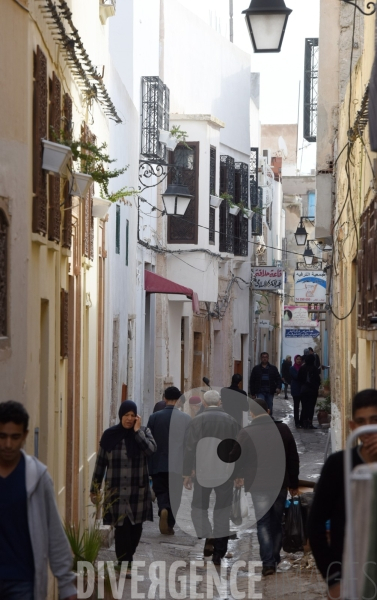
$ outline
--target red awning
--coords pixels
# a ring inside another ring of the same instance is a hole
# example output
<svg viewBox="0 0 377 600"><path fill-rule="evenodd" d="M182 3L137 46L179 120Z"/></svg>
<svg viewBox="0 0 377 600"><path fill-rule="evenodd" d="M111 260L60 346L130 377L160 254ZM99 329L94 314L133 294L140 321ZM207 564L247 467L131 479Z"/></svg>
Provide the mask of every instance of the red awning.
<svg viewBox="0 0 377 600"><path fill-rule="evenodd" d="M192 304L193 312L199 314L200 312L198 296L193 290L184 286L178 284L145 269L145 277L144 288L146 292L153 293L163 293L179 295L184 295L192 300Z"/></svg>

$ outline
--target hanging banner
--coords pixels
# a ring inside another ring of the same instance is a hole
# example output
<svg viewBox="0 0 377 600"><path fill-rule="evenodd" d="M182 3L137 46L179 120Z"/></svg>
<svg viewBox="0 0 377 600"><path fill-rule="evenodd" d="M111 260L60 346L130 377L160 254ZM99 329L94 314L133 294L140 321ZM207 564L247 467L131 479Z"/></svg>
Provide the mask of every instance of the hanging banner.
<svg viewBox="0 0 377 600"><path fill-rule="evenodd" d="M286 328L285 331L285 337L288 338L302 338L307 337L312 338L316 338L320 335L320 331L314 328L310 329L298 329L300 328L290 329Z"/></svg>
<svg viewBox="0 0 377 600"><path fill-rule="evenodd" d="M295 287L295 302L304 303L326 303L326 273L322 271L296 270L294 275Z"/></svg>
<svg viewBox="0 0 377 600"><path fill-rule="evenodd" d="M270 324L270 322L271 321L267 320L260 319L259 322L259 327L262 328L269 328Z"/></svg>
<svg viewBox="0 0 377 600"><path fill-rule="evenodd" d="M319 324L314 314L309 316L308 311L308 306L294 306L290 305L288 306L284 306L284 314L283 321L285 327L315 327Z"/></svg>
<svg viewBox="0 0 377 600"><path fill-rule="evenodd" d="M252 281L253 289L258 290L276 291L283 288L283 270L279 267L268 266L266 267L251 267Z"/></svg>

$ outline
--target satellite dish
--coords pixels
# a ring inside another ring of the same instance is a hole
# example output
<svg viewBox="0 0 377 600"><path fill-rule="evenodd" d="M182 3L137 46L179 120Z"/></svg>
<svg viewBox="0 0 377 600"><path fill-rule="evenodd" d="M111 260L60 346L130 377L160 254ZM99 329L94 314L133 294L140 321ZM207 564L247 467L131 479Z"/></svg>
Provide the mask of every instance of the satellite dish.
<svg viewBox="0 0 377 600"><path fill-rule="evenodd" d="M281 155L284 160L287 159L288 155L288 151L286 143L283 137L281 135L278 139L278 144Z"/></svg>

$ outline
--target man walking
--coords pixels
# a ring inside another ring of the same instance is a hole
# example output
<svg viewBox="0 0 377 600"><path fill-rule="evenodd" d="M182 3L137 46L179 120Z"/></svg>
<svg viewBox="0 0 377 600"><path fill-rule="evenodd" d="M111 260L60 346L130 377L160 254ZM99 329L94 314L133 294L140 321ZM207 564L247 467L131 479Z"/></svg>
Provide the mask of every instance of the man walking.
<svg viewBox="0 0 377 600"><path fill-rule="evenodd" d="M188 428L183 472L185 489L192 490L192 476L195 475L195 479L192 503L191 516L198 538L206 538L204 553L207 557L213 554L213 563L221 566L221 559L226 555L229 535L229 521L233 494L234 464L229 462L229 454L238 434L240 428L236 421L220 407L221 399L217 391L212 390L204 393L204 412L193 419ZM213 527L208 516L209 503L212 490L215 491L216 498L213 515Z"/></svg>
<svg viewBox="0 0 377 600"><path fill-rule="evenodd" d="M175 387L170 387L165 390L164 396L166 403L166 407L150 416L147 426L150 430L157 444L157 451L148 458L149 473L153 482L153 489L157 499L160 519L159 523L160 533L167 535L174 535L175 520L181 500L183 485L182 473L183 463L184 442L187 428L191 421L190 416L184 412L177 409L176 406L181 396L181 392Z"/></svg>
<svg viewBox="0 0 377 600"><path fill-rule="evenodd" d="M315 361L314 363L316 368L317 368L319 375L321 374L321 362L319 357L317 353L315 353L312 347L310 347L308 348L309 354L314 355L315 359Z"/></svg>
<svg viewBox="0 0 377 600"><path fill-rule="evenodd" d="M0 600L46 600L48 584L48 563L58 582L59 594L60 599L76 600L75 576L72 570L72 553L57 509L52 481L45 466L34 457L26 454L22 449L28 434L29 415L22 404L14 401L0 402Z"/></svg>
<svg viewBox="0 0 377 600"><path fill-rule="evenodd" d="M246 392L239 387L243 378L241 374L234 374L232 377L231 386L228 388L223 388L221 391L221 396L222 406L225 412L234 418L241 427L243 426L243 413L249 411L249 405Z"/></svg>
<svg viewBox="0 0 377 600"><path fill-rule="evenodd" d="M335 600L341 597L340 584L342 577L342 563L344 555L344 549L346 522L346 513L344 484L345 480L344 467L344 450L331 455L324 464L317 486L309 516L308 531L310 544L317 566L328 586L328 597ZM352 418L349 429L354 430L365 425L377 425L377 389L368 389L355 394L352 405ZM352 464L353 468L364 463L368 464L377 462L377 435L372 433L360 436L361 444L352 449ZM330 521L330 539L328 539L327 528L328 521ZM375 591L375 582L371 581L373 586Z"/></svg>
<svg viewBox="0 0 377 600"><path fill-rule="evenodd" d="M261 363L253 368L250 378L250 393L253 400L257 397L264 399L267 403L271 416L273 412L273 398L275 393L279 394L282 387L282 381L278 369L269 363L269 354L266 352L261 352Z"/></svg>
<svg viewBox="0 0 377 600"><path fill-rule="evenodd" d="M262 563L262 574L266 576L274 574L277 566L281 562L280 553L282 545L282 520L288 489L293 497L298 493L299 457L295 440L288 426L279 421L272 421L269 416L269 409L265 400L257 399L252 403L251 415L253 420L251 424L240 431L237 440L241 448L241 455L236 464L235 472L237 476L236 483L237 487L245 486L245 492L251 491L257 523L257 533L260 546L260 555ZM271 506L271 490L275 484L272 464L276 459L271 451L264 465L258 464L257 448L263 445L263 440L268 439L269 447L274 446L274 439L275 432L270 429L276 427L281 437L284 447L286 467L281 489ZM261 474L256 472L258 468L263 471L261 480Z"/></svg>

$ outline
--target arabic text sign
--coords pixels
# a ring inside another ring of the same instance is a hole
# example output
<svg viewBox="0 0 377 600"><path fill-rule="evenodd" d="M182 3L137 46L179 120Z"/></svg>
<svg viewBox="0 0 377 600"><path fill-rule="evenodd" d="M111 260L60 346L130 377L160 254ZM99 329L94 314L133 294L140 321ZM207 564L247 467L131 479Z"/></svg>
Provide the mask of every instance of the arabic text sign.
<svg viewBox="0 0 377 600"><path fill-rule="evenodd" d="M288 338L297 338L308 337L315 338L319 336L320 335L320 331L314 328L310 329L301 329L297 328L293 329L287 329L289 328L285 329L285 337Z"/></svg>
<svg viewBox="0 0 377 600"><path fill-rule="evenodd" d="M282 289L283 285L283 270L279 267L270 267L256 267L252 268L252 273L253 289L258 290L277 290Z"/></svg>
<svg viewBox="0 0 377 600"><path fill-rule="evenodd" d="M267 320L260 319L259 322L259 327L262 328L269 328L270 324L270 322L271 321Z"/></svg>
<svg viewBox="0 0 377 600"><path fill-rule="evenodd" d="M326 303L326 273L322 271L296 270L294 278L295 284L295 302L310 303Z"/></svg>
<svg viewBox="0 0 377 600"><path fill-rule="evenodd" d="M290 305L288 306L284 306L284 327L317 327L318 323L317 319L311 318L308 314L308 306L294 306Z"/></svg>

